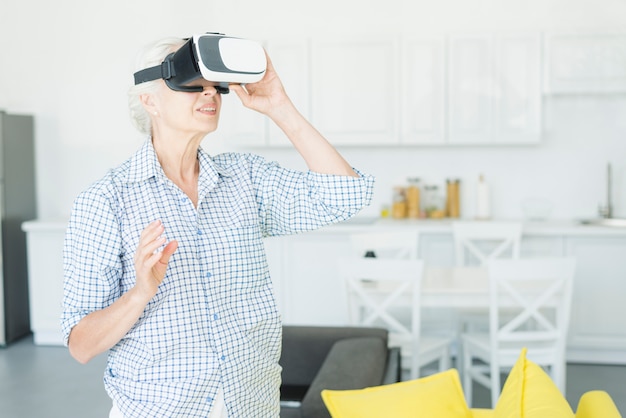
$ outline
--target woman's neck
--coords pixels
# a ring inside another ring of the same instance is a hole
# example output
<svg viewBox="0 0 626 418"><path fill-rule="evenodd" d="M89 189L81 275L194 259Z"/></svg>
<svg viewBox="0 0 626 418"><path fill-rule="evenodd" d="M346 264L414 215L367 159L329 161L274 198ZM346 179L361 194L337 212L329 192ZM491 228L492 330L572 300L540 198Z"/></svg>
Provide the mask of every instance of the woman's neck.
<svg viewBox="0 0 626 418"><path fill-rule="evenodd" d="M191 199L195 206L197 206L198 195L197 188L199 172L198 150L201 142L196 140L180 141L164 141L153 138L153 145L160 164L166 176L175 184Z"/></svg>

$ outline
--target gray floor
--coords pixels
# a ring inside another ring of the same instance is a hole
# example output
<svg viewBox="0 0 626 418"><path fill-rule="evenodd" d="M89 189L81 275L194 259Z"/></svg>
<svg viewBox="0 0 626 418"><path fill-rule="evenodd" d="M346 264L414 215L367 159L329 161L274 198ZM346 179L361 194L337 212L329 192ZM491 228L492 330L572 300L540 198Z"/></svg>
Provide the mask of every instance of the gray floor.
<svg viewBox="0 0 626 418"><path fill-rule="evenodd" d="M86 365L80 365L71 358L67 350L62 347L43 347L33 345L32 338L27 337L0 350L0 418L107 418L111 403L103 388L102 378L106 357L102 355ZM567 370L567 399L575 410L579 398L586 391L597 389L606 390L613 398L622 414L626 413L626 366L606 366L570 364ZM490 403L489 394L486 389L476 386L474 390L474 407L488 407Z"/></svg>

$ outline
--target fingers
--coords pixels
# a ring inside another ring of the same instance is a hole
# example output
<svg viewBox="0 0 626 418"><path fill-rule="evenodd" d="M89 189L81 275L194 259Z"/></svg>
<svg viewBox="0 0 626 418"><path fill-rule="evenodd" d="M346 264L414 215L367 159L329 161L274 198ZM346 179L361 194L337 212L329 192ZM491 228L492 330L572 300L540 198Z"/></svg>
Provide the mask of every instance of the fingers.
<svg viewBox="0 0 626 418"><path fill-rule="evenodd" d="M164 231L164 227L161 222L158 220L149 224L142 232L136 254L136 258L140 259L144 259L155 253L158 248L166 242L165 237L161 236Z"/></svg>
<svg viewBox="0 0 626 418"><path fill-rule="evenodd" d="M244 87L239 84L230 84L229 87L231 91L234 91L241 101L244 102L249 99L249 95L247 91L244 88Z"/></svg>
<svg viewBox="0 0 626 418"><path fill-rule="evenodd" d="M165 247L161 253L161 258L160 256L159 262L163 264L167 264L168 263L171 256L176 250L178 247L178 242L175 240L171 240Z"/></svg>
<svg viewBox="0 0 626 418"><path fill-rule="evenodd" d="M158 249L166 243L166 238L162 235L164 231L164 227L161 221L157 220L152 222L142 231L135 256L135 263L137 271L147 271L154 267L158 262L167 265L171 256L178 247L178 243L174 240L170 242L161 250Z"/></svg>

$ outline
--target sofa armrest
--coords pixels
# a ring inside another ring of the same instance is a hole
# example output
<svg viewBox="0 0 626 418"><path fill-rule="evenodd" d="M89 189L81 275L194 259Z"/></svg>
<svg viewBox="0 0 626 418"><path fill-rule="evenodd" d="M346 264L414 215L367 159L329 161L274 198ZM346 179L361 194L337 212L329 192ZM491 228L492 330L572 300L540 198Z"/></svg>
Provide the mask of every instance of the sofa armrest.
<svg viewBox="0 0 626 418"><path fill-rule="evenodd" d="M346 338L369 337L377 337L387 343L388 333L387 329L360 327L327 327L305 326L283 326L283 343L281 357L279 363L283 369L282 376L283 384L289 386L306 387L311 384L333 346L336 342Z"/></svg>
<svg viewBox="0 0 626 418"><path fill-rule="evenodd" d="M321 397L321 391L325 389L343 390L356 389L380 385L385 373L388 348L381 338L364 337L362 338L350 338L341 340L334 344L303 400L301 406L301 418L312 418L331 417Z"/></svg>
<svg viewBox="0 0 626 418"><path fill-rule="evenodd" d="M579 401L575 417L578 418L621 418L621 415L609 394L604 391L597 390L593 391L590 391L583 394Z"/></svg>
<svg viewBox="0 0 626 418"><path fill-rule="evenodd" d="M385 374L383 378L382 384L385 385L399 382L401 379L401 349L398 347L392 347L388 349L388 353Z"/></svg>

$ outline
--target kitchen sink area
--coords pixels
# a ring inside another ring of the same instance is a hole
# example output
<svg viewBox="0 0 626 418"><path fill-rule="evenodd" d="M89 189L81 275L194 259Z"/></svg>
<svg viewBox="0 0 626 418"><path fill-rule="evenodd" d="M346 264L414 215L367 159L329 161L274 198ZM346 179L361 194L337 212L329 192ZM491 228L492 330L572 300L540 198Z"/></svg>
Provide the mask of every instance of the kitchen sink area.
<svg viewBox="0 0 626 418"><path fill-rule="evenodd" d="M606 206L600 206L598 211L599 217L595 218L581 220L581 224L594 226L615 227L619 228L626 227L626 218L617 218L613 216L613 193L612 189L613 185L613 177L611 164L610 161L607 165L606 178Z"/></svg>
<svg viewBox="0 0 626 418"><path fill-rule="evenodd" d="M584 225L598 226L613 227L626 227L626 218L596 218L592 219L586 219L579 221Z"/></svg>

